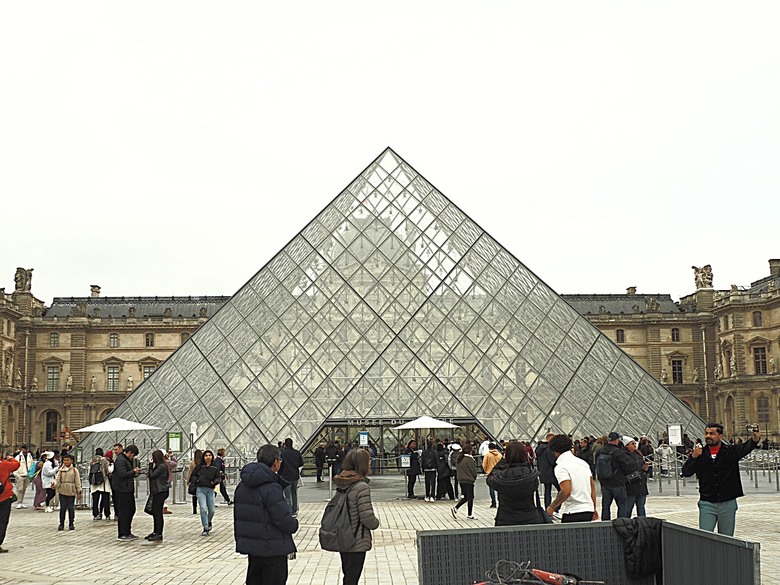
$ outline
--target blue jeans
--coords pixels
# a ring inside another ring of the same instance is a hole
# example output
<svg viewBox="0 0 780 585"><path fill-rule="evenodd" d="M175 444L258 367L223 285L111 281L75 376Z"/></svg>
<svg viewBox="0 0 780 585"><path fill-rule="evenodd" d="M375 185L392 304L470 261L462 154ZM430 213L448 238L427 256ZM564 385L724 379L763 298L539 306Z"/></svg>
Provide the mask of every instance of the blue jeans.
<svg viewBox="0 0 780 585"><path fill-rule="evenodd" d="M699 528L707 531L714 532L717 523L718 533L730 536L733 536L735 529L735 517L738 507L736 499L718 503L699 500L698 504L699 510Z"/></svg>
<svg viewBox="0 0 780 585"><path fill-rule="evenodd" d="M283 491L284 497L290 507L293 515L297 515L298 511L298 499L297 494L298 480L293 480Z"/></svg>
<svg viewBox="0 0 780 585"><path fill-rule="evenodd" d="M627 517L631 517L634 506L636 506L637 512L637 517L646 517L646 511L645 507L647 496L645 495L627 495L627 507L628 513Z"/></svg>
<svg viewBox="0 0 780 585"><path fill-rule="evenodd" d="M211 487L205 487L197 486L197 494L198 505L200 509L200 518L204 530L208 530L212 522L215 512L215 490Z"/></svg>
<svg viewBox="0 0 780 585"><path fill-rule="evenodd" d="M607 521L611 520L611 505L614 500L617 505L618 511L617 518L629 518L627 506L627 494L625 485L614 487L610 487L602 485L602 509L601 520Z"/></svg>

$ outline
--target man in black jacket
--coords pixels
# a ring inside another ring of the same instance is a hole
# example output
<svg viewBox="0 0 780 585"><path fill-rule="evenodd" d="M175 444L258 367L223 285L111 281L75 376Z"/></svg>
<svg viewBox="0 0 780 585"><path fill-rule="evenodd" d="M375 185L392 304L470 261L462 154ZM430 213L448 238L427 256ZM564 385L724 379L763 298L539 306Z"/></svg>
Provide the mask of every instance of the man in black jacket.
<svg viewBox="0 0 780 585"><path fill-rule="evenodd" d="M608 441L598 453L596 467L597 473L599 473L599 458L611 457L611 463L612 474L608 477L598 477L601 486L602 496L602 510L601 519L607 521L611 519L611 506L613 499L617 505L617 518L629 518L629 513L626 486L626 475L638 469L635 461L631 459L621 445L621 435L612 431L608 436Z"/></svg>
<svg viewBox="0 0 780 585"><path fill-rule="evenodd" d="M548 433L544 441L539 442L535 451L540 482L544 485L544 504L545 508L549 507L552 500L552 487L555 486L556 490L560 491L559 485L556 479L554 470L556 463L557 457L548 447L548 442L556 435L553 433Z"/></svg>
<svg viewBox="0 0 780 585"><path fill-rule="evenodd" d="M709 423L705 430L705 447L696 446L682 468L682 476L689 477L696 474L699 482L700 499L698 503L699 511L699 529L714 532L716 524L720 534L733 536L735 528L735 518L737 507L736 498L743 496L739 465L739 461L757 447L760 441L760 431L755 426L751 439L739 445L733 445L722 442L723 426L718 423Z"/></svg>
<svg viewBox="0 0 780 585"><path fill-rule="evenodd" d="M267 443L258 450L256 463L249 463L241 469L241 482L237 485L234 495L234 535L236 543L236 552L248 555L247 585L285 585L288 574L288 555L297 551L291 535L297 531L299 526L283 496L284 480L277 475L282 461L279 449Z"/></svg>
<svg viewBox="0 0 780 585"><path fill-rule="evenodd" d="M302 456L300 452L293 448L293 443L292 439L288 437L284 443L285 447L281 452L282 465L281 466L280 475L288 484L284 489L284 497L291 509L293 517L297 517L298 509L298 498L297 493L298 483L300 476L300 471L304 464Z"/></svg>
<svg viewBox="0 0 780 585"><path fill-rule="evenodd" d="M116 502L116 510L118 530L118 541L130 541L138 538L132 534L131 529L132 520L135 513L135 498L134 494L135 478L142 470L138 467L134 467L133 463L139 452L136 445L129 445L116 457L113 473L111 477L111 485Z"/></svg>

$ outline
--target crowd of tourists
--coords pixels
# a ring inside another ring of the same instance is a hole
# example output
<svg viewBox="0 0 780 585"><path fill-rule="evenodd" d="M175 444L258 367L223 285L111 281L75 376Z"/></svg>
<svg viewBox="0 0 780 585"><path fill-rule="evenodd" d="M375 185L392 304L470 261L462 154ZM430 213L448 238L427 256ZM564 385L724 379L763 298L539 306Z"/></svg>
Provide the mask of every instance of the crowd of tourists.
<svg viewBox="0 0 780 585"><path fill-rule="evenodd" d="M652 480L654 459L664 469L699 478L699 528L733 536L738 497L743 496L738 462L761 443L757 427L751 439L738 445L723 441L723 426L711 422L705 429L705 442L683 438L684 464L678 469L675 456L666 461L668 442L664 436L655 449L648 439L612 433L598 439L549 434L535 446L519 441L477 443L428 438L421 447L413 439L404 447L401 459L405 472L408 498L416 498L417 476L423 476L425 502L451 500L450 513L457 521L465 505L468 520L474 520L474 486L480 474L485 474L496 526L550 523L555 518L564 523L611 520L613 503L620 519L646 515L647 482ZM260 446L256 461L244 466L232 500L225 487L225 450L196 450L185 475L194 515L200 514L203 537L211 534L218 491L227 505L233 505L236 551L248 556L246 583L286 583L289 559L297 554L293 536L299 528L297 488L305 461L289 437L281 444ZM335 444L321 444L315 453L318 481L322 481L321 463L328 468L337 491L322 515L319 537L322 549L340 553L344 585L358 584L378 521L372 506L370 482L372 451L355 446L342 450ZM153 531L144 538L152 542L162 541L167 501L177 462L173 453L154 450L143 471L137 446L116 444L111 450L96 449L87 467L93 522L116 521L118 541L137 540L131 529L136 507L135 480L144 475L149 481L149 497L143 510L153 517ZM0 546L4 540L12 504L23 510L30 485L34 486L33 508L44 513L59 512L58 530L75 530L75 502L82 497L82 479L70 450L32 454L24 445L17 454L0 461ZM597 503L596 480L600 483L601 507Z"/></svg>

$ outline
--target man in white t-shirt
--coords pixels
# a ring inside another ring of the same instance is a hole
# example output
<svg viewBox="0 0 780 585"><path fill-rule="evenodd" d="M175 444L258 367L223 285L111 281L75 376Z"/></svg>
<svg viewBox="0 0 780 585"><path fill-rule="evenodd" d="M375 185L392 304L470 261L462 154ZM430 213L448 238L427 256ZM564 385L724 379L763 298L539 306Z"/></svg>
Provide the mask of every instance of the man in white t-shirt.
<svg viewBox="0 0 780 585"><path fill-rule="evenodd" d="M595 487L589 465L583 460L575 456L572 451L572 440L566 435L556 435L549 442L548 448L557 458L555 468L555 475L560 487L557 497L547 508L547 512L551 517L555 509L560 506L561 522L586 522L598 520L599 516L596 507Z"/></svg>

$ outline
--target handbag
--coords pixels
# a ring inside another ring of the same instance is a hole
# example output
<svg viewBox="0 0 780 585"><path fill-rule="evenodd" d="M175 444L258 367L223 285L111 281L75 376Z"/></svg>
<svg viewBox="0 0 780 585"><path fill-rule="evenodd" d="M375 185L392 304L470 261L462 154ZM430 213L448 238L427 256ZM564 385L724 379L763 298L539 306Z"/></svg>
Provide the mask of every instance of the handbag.
<svg viewBox="0 0 780 585"><path fill-rule="evenodd" d="M188 494L194 496L197 494L197 485L193 482L192 482L188 484Z"/></svg>
<svg viewBox="0 0 780 585"><path fill-rule="evenodd" d="M553 519L549 515L546 510L541 505L539 495L537 490L535 493L536 503L537 509L542 520L542 523L551 524L553 523Z"/></svg>
<svg viewBox="0 0 780 585"><path fill-rule="evenodd" d="M642 479L642 472L638 470L625 476L626 478L626 482L632 484L639 483Z"/></svg>
<svg viewBox="0 0 780 585"><path fill-rule="evenodd" d="M153 514L152 509L153 500L153 496L151 493L148 497L144 507L144 512L147 514L151 515Z"/></svg>

